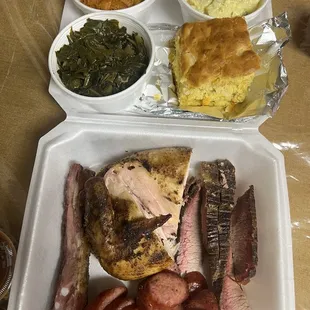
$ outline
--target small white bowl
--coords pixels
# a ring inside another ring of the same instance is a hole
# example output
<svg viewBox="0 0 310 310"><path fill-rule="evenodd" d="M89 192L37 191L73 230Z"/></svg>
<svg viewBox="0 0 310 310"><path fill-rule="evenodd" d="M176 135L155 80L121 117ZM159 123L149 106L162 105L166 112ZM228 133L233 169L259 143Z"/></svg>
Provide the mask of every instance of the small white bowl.
<svg viewBox="0 0 310 310"><path fill-rule="evenodd" d="M188 0L178 0L181 7L181 10L184 22L188 22L201 21L208 20L216 18L211 16L210 16L201 12L197 10L186 1ZM249 14L244 16L245 19L248 24L252 24L252 23L265 7L267 4L269 0L260 0L258 7L255 11Z"/></svg>
<svg viewBox="0 0 310 310"><path fill-rule="evenodd" d="M155 46L151 35L146 26L135 20L131 16L113 11L114 12L102 12L85 15L72 22L61 31L55 39L49 51L48 63L50 74L57 85L67 94L72 98L74 98L85 106L86 105L91 111L103 113L112 113L117 112L126 108L141 96L143 90L150 78L155 57ZM58 68L56 53L63 45L68 44L68 40L67 36L70 32L71 27L74 31L82 29L88 18L98 20L115 19L119 21L120 25L126 27L128 33L136 32L142 36L149 56L149 64L144 75L143 75L132 85L128 88L118 93L109 96L99 97L90 97L77 94L67 89L61 80L57 72Z"/></svg>
<svg viewBox="0 0 310 310"><path fill-rule="evenodd" d="M136 18L140 21L147 23L149 20L152 12L150 7L154 4L155 0L145 0L142 2L134 6L124 9L116 10L110 11L112 10L103 10L92 8L84 4L79 0L72 0L77 7L83 12L86 14L92 13L103 12L119 12L124 13Z"/></svg>

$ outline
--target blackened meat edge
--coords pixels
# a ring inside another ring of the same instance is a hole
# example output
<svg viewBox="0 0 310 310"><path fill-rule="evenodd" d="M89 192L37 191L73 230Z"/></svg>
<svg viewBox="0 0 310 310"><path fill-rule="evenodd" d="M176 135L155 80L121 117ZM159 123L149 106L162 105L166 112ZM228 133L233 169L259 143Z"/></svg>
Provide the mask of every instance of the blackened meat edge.
<svg viewBox="0 0 310 310"><path fill-rule="evenodd" d="M233 267L232 270L233 274L231 276L239 283L244 285L248 283L252 277L254 277L256 273L256 267L258 262L257 249L257 225L255 204L254 191L254 187L250 185L250 188L246 191L244 195L237 199L237 203L232 212L231 219L231 231L230 242L232 250Z"/></svg>
<svg viewBox="0 0 310 310"><path fill-rule="evenodd" d="M234 203L234 198L236 185L235 176L235 167L227 160L218 160L214 162L202 162L200 168L200 175L203 181L201 215L201 223L204 247L207 253L208 273L207 279L210 287L212 287L218 298L220 295L228 257L229 245L230 223L230 218Z"/></svg>
<svg viewBox="0 0 310 310"><path fill-rule="evenodd" d="M179 268L181 274L193 271L202 271L202 244L200 230L200 222L199 218L200 214L200 195L201 185L196 178L191 178L188 183L186 187L184 199L186 202L184 206L182 211L180 229L179 233L180 237L180 242L178 252L176 256L176 261Z"/></svg>
<svg viewBox="0 0 310 310"><path fill-rule="evenodd" d="M78 164L72 164L67 177L65 185L65 191L63 225L63 233L62 250L61 265L52 310L83 310L87 302L88 274L89 257L90 251L87 243L83 226L84 218L83 191L86 180L94 175L94 172L84 168Z"/></svg>

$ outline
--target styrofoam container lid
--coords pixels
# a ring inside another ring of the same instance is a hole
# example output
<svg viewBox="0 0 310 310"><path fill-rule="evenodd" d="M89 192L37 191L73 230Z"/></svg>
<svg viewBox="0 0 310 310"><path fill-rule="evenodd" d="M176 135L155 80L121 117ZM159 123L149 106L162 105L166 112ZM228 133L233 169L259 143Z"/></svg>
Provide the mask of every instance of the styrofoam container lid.
<svg viewBox="0 0 310 310"><path fill-rule="evenodd" d="M124 109L136 98L140 96L144 87L150 76L154 62L155 56L155 46L151 35L146 26L127 14L120 13L112 11L114 12L102 12L85 15L77 19L65 27L56 37L50 49L48 61L49 70L52 78L61 90L68 95L95 112L108 113L117 112ZM57 72L58 68L56 53L62 46L69 43L67 36L70 32L71 28L75 31L81 29L86 22L88 18L99 20L114 19L118 20L121 26L125 26L128 33L136 32L142 36L149 55L149 64L144 75L132 85L128 88L116 94L103 97L89 97L80 95L73 92L66 88L62 82Z"/></svg>

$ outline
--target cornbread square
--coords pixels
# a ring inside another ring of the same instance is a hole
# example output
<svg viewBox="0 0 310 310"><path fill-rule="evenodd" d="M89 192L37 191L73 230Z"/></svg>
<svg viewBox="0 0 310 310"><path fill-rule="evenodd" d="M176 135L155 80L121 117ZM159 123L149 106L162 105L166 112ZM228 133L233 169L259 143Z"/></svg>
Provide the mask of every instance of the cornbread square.
<svg viewBox="0 0 310 310"><path fill-rule="evenodd" d="M180 107L200 107L204 106L217 107L224 112L229 112L235 104L244 101L250 86L254 78L255 71L260 68L260 58L253 50L247 29L246 21L241 17L230 18L214 19L207 21L184 24L177 34L175 42L175 54L172 58L172 68L177 90Z"/></svg>

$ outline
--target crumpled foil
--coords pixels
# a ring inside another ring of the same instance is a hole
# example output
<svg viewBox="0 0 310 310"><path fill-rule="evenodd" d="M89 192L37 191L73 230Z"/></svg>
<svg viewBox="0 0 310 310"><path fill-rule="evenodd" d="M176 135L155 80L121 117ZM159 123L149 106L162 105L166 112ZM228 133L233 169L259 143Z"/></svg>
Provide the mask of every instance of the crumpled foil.
<svg viewBox="0 0 310 310"><path fill-rule="evenodd" d="M152 34L156 47L156 53L154 66L150 80L146 86L140 99L127 109L127 112L159 117L169 117L199 119L203 119L217 121L248 122L261 116L272 117L279 107L281 99L288 87L288 79L287 72L282 59L282 48L289 40L291 36L291 31L286 12L278 16L261 22L249 29L250 36L254 49L261 59L261 68L256 74L245 101L236 105L234 109L228 116L223 114L218 110L210 109L210 113L206 114L198 113L182 110L178 108L178 102L169 61L169 54L172 47L173 49L173 40L179 27L174 25L164 24L149 24L148 27Z"/></svg>

